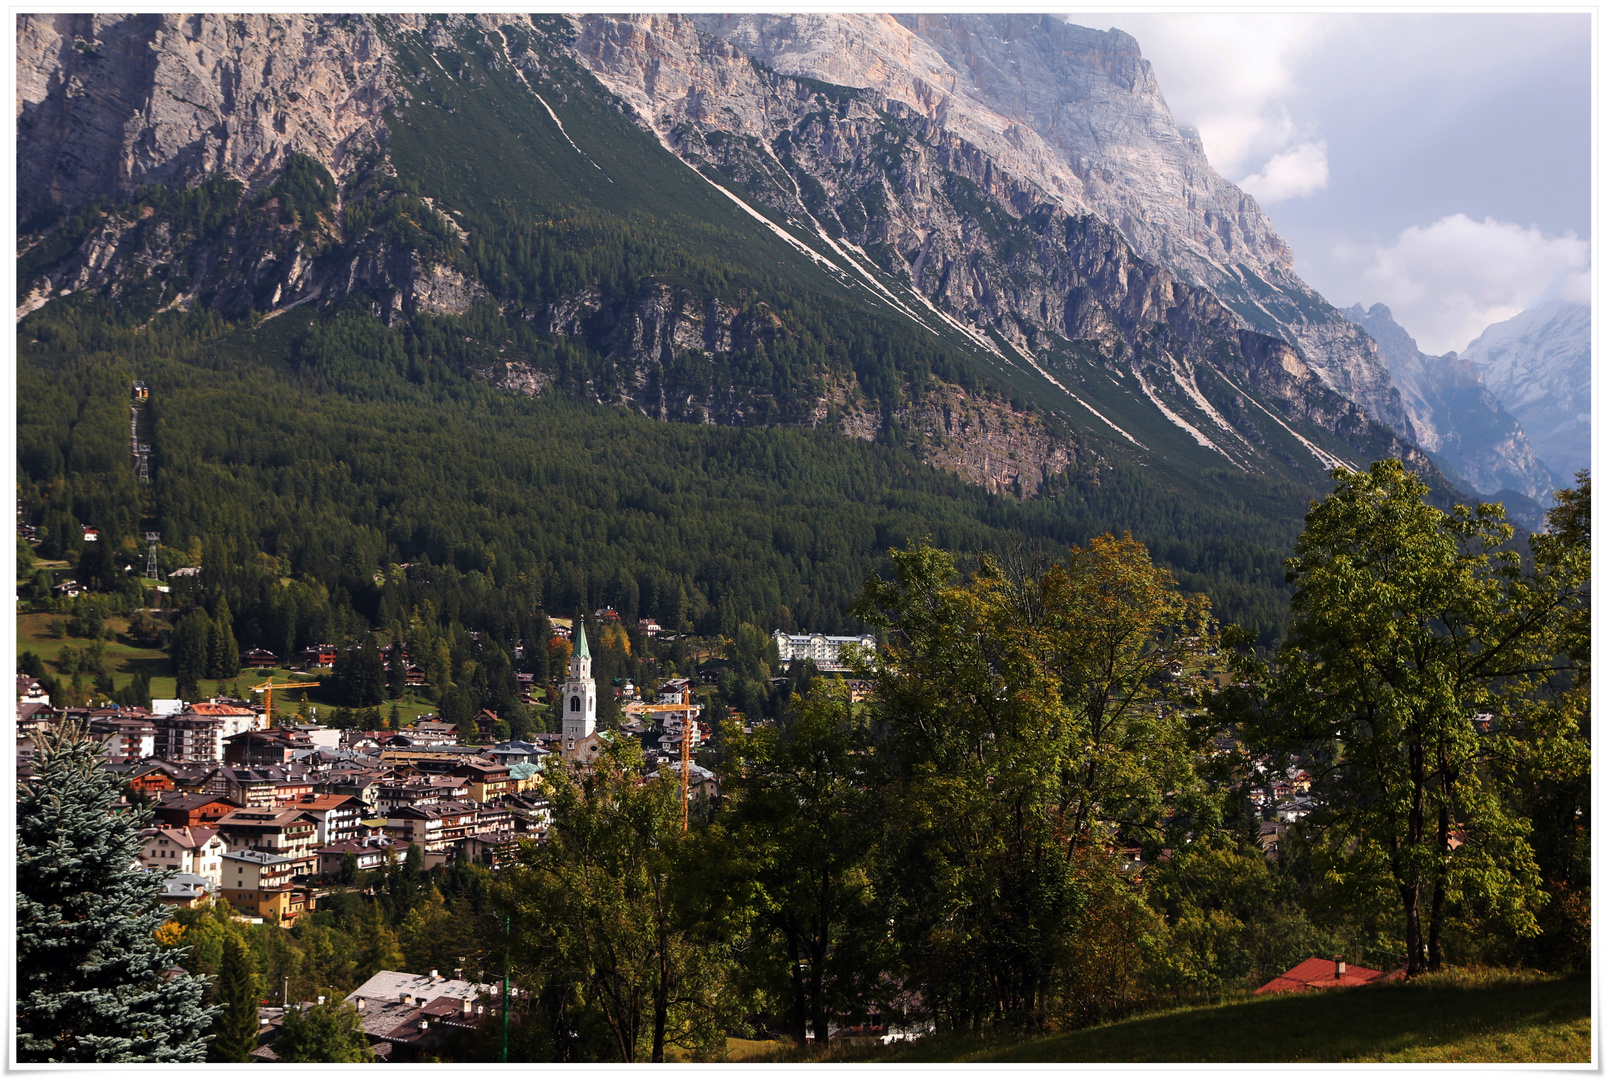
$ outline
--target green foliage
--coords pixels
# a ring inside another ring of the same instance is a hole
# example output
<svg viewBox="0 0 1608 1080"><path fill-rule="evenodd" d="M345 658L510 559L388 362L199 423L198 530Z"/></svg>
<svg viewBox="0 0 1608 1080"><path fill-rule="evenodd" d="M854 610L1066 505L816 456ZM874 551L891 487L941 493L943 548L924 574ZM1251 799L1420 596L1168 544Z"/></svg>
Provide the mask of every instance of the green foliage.
<svg viewBox="0 0 1608 1080"><path fill-rule="evenodd" d="M1255 988L1313 955L1331 955L1336 944L1314 924L1300 904L1295 883L1257 849L1237 850L1196 843L1182 849L1147 875L1147 899L1166 922L1165 932L1157 936L1146 975L1161 989L1186 994Z"/></svg>
<svg viewBox="0 0 1608 1080"><path fill-rule="evenodd" d="M217 1062L245 1062L256 1045L259 1027L258 1012L262 986L245 943L237 934L229 936L225 944L214 996L222 1008L214 1023L214 1037L208 1049L208 1059Z"/></svg>
<svg viewBox="0 0 1608 1080"><path fill-rule="evenodd" d="M1135 992L1142 940L1152 920L1134 889L1117 877L1106 843L1156 841L1189 820L1199 803L1179 720L1164 718L1176 691L1153 680L1188 643L1210 638L1204 603L1179 597L1138 545L1105 537L1036 575L1009 575L987 558L969 580L958 582L952 557L925 544L894 553L895 579L869 581L855 613L889 632L888 644L860 673L877 681L875 706L885 846L881 861L882 889L894 911L893 934L905 969L942 1026L1027 1028L1072 1019L1084 1022L1125 1007Z"/></svg>
<svg viewBox="0 0 1608 1080"><path fill-rule="evenodd" d="M83 1063L200 1061L213 1011L202 1005L207 981L192 974L169 972L184 960L182 951L160 944L153 935L164 919L160 876L129 868L141 848L139 811L113 811L120 792L119 780L100 768L100 745L67 726L38 737L35 764L41 779L19 787L17 810L17 1039L17 1061Z"/></svg>
<svg viewBox="0 0 1608 1080"><path fill-rule="evenodd" d="M1513 800L1510 779L1514 765L1568 744L1579 723L1545 701L1548 683L1570 675L1559 631L1584 598L1583 562L1559 576L1522 574L1518 553L1501 549L1511 534L1498 506L1456 507L1449 515L1424 503L1425 486L1392 461L1383 461L1362 474L1336 470L1336 492L1312 510L1288 567L1295 590L1291 636L1279 655L1267 740L1308 753L1321 766L1326 836L1350 874L1380 873L1397 895L1409 974L1441 967L1447 919L1471 919L1520 938L1535 935L1542 896L1529 823Z"/></svg>
<svg viewBox="0 0 1608 1080"><path fill-rule="evenodd" d="M274 1044L274 1050L282 1061L298 1063L371 1063L376 1059L363 1032L361 1016L354 1006L332 1002L327 1004L290 1009L285 1015L281 1032Z"/></svg>
<svg viewBox="0 0 1608 1080"><path fill-rule="evenodd" d="M36 561L31 543L24 537L20 535L17 538L16 577L19 582L28 580L33 575Z"/></svg>
<svg viewBox="0 0 1608 1080"><path fill-rule="evenodd" d="M663 1061L669 1046L708 1051L721 1044L741 1005L729 992L732 941L712 933L688 884L700 870L682 837L674 787L666 783L639 783L641 751L623 739L611 739L584 777L554 776L550 790L555 831L547 844L524 846L519 866L497 885L495 895L516 930L510 951L517 982L533 996L533 1011L524 1019L532 1031L552 1032L545 1051L561 1060Z"/></svg>
<svg viewBox="0 0 1608 1080"><path fill-rule="evenodd" d="M846 1023L860 1018L884 996L879 975L890 961L886 913L872 885L876 838L875 787L868 775L869 732L851 716L847 701L824 694L799 703L787 728L761 727L748 734L723 729L722 793L729 805L706 841L711 889L725 898L725 906L760 931L742 961L757 990L778 1003L797 1044L803 1047L808 1033L825 1046L829 1022Z"/></svg>
<svg viewBox="0 0 1608 1080"><path fill-rule="evenodd" d="M339 705L357 708L375 706L387 699L383 649L378 640L371 635L367 640L337 657L327 686Z"/></svg>

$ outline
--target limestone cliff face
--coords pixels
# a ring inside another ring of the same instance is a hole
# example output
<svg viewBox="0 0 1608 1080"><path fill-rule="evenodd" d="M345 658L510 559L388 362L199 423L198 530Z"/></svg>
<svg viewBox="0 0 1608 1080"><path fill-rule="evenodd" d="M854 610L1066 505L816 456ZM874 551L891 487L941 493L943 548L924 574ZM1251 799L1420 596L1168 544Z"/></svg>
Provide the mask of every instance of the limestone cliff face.
<svg viewBox="0 0 1608 1080"><path fill-rule="evenodd" d="M917 188L905 230L883 239L897 247L941 230L920 226L921 168L949 168L956 152L968 158L970 179L1015 212L1043 204L1072 215L1094 214L1117 229L1142 259L1167 267L1181 280L1210 287L1244 324L1298 344L1318 378L1409 438L1413 431L1370 340L1293 275L1291 252L1252 199L1217 174L1207 163L1197 138L1175 126L1148 62L1127 34L1084 29L1047 16L806 15L580 16L576 56L672 146L697 156L696 140L731 134L750 142L757 157L781 157L788 148L810 179L795 178L807 200L813 179L833 199L846 193L832 171L815 166L873 165L888 140L877 131L880 118L889 117L939 153L897 178ZM834 108L811 107L811 87L806 79L864 91ZM776 80L753 62L773 72L800 79Z"/></svg>
<svg viewBox="0 0 1608 1080"><path fill-rule="evenodd" d="M314 157L340 179L385 145L383 113L390 100L386 52L373 29L362 17L294 14L101 15L18 15L16 101L19 222L51 204L78 205L103 195L123 197L153 182L183 188L220 173L244 181L250 191L275 174L294 151Z"/></svg>
<svg viewBox="0 0 1608 1080"><path fill-rule="evenodd" d="M1053 375L1072 378L1077 366L1069 352L1099 354L1135 379L1134 391L1148 396L1176 423L1239 467L1254 468L1269 421L1235 391L1225 394L1208 367L1247 390L1270 393L1289 414L1355 436L1368 426L1364 408L1335 390L1308 354L1285 345L1282 362L1268 367L1245 358L1273 347L1213 291L1187 282L1167 266L1137 257L1128 236L1098 214L1066 212L1070 181L1056 195L1003 167L988 149L961 136L934 105L920 109L874 89L845 88L780 74L746 57L739 43L695 31L675 16L583 17L574 49L688 164L714 170L825 249L872 265L963 325L991 330ZM872 19L884 53L903 40L905 56L924 47L894 22ZM1129 81L1143 87L1149 69L1131 62ZM841 41L830 55L854 54L854 41ZM1346 323L1340 332L1372 346L1358 329Z"/></svg>

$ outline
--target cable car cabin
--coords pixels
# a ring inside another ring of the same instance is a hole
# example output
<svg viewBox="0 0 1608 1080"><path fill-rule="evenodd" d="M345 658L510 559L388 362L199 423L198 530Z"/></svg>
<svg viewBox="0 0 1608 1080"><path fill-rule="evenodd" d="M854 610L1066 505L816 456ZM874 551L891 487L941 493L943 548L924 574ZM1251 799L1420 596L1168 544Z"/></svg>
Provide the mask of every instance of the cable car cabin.
<svg viewBox="0 0 1608 1080"><path fill-rule="evenodd" d="M135 381L132 387L132 401L141 402L148 400L150 392L148 385L141 381Z"/></svg>

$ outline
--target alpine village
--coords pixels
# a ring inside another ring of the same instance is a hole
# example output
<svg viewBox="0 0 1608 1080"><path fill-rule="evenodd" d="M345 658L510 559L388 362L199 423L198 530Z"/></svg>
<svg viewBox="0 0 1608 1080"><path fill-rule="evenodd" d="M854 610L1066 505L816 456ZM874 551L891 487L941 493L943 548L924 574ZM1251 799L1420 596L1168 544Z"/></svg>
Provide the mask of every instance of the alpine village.
<svg viewBox="0 0 1608 1080"><path fill-rule="evenodd" d="M1591 1062L1589 410L1569 449L1485 385L1444 401L1390 358L1386 333L1306 286L1258 203L1211 168L1198 137L1174 123L1140 41L1045 15L17 15L15 1063L550 1062Z"/></svg>

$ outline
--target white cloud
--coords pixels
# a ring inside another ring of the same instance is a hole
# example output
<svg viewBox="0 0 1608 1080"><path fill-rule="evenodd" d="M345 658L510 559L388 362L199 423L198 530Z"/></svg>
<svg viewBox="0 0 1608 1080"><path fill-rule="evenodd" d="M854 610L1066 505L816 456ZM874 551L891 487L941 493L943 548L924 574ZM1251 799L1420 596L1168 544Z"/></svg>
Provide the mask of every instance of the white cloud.
<svg viewBox="0 0 1608 1080"><path fill-rule="evenodd" d="M1275 156L1264 165L1261 171L1240 181L1239 186L1263 203L1268 204L1289 198L1307 195L1327 187L1329 176L1326 144L1321 141L1300 143L1292 149Z"/></svg>
<svg viewBox="0 0 1608 1080"><path fill-rule="evenodd" d="M1303 63L1324 39L1349 25L1348 17L1329 14L1160 14L1118 13L1110 16L1114 25L1134 35L1153 68L1176 122L1197 129L1213 166L1227 178L1255 174L1248 183L1279 170L1299 166L1307 184L1318 178L1309 147L1321 146L1318 132L1289 112L1286 103L1298 88L1297 76ZM1071 21L1090 24L1090 16L1076 13ZM1317 190L1310 186L1280 197Z"/></svg>
<svg viewBox="0 0 1608 1080"><path fill-rule="evenodd" d="M1426 226L1408 227L1391 245L1375 248L1361 278L1370 292L1363 302L1383 301L1428 354L1462 349L1489 324L1507 319L1540 301L1554 296L1584 300L1589 294L1589 244L1571 233L1559 237L1547 236L1536 229L1488 218L1480 222L1456 213Z"/></svg>

